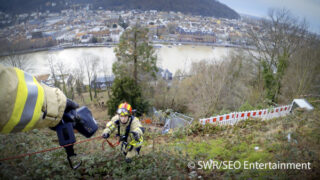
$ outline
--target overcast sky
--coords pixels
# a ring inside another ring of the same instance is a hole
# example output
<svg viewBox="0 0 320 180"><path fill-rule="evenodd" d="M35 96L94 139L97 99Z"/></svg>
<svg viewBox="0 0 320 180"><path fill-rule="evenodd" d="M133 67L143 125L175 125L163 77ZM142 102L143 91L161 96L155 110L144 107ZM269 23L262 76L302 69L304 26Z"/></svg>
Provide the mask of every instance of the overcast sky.
<svg viewBox="0 0 320 180"><path fill-rule="evenodd" d="M290 10L293 15L301 19L305 18L309 24L310 31L320 33L320 0L218 0L227 5L239 13L240 13L262 17L266 17L269 8L285 8Z"/></svg>

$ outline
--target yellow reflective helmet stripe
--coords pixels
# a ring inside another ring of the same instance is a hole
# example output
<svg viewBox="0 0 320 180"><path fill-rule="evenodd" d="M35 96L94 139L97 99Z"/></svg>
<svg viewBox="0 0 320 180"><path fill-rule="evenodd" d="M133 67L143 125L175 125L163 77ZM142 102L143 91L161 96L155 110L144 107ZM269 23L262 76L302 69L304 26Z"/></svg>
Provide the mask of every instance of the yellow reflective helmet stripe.
<svg viewBox="0 0 320 180"><path fill-rule="evenodd" d="M31 120L22 131L24 132L29 130L32 129L37 122L40 118L42 108L44 101L44 92L43 88L37 81L33 76L33 80L36 85L38 89L38 95L36 104L33 116Z"/></svg>
<svg viewBox="0 0 320 180"><path fill-rule="evenodd" d="M41 109L43 104L44 98L44 91L35 78L28 74L16 68L15 69L18 79L18 86L17 93L14 106L14 109L11 115L10 119L7 123L3 128L1 132L6 133L24 131L30 130L36 123L39 119L41 114Z"/></svg>

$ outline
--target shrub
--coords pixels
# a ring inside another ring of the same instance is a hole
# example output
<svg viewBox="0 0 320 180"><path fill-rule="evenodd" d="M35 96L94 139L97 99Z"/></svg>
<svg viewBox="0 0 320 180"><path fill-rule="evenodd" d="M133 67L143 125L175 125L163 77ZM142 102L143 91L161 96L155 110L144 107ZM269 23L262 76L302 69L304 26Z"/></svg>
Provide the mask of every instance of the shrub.
<svg viewBox="0 0 320 180"><path fill-rule="evenodd" d="M132 79L128 77L123 77L121 78L116 78L111 88L112 93L110 99L107 101L108 113L111 116L116 113L117 108L120 103L124 101L125 101L132 105L133 108L137 110L137 116L141 115L145 112L147 112L148 106L148 102L143 99L142 96L141 89L138 83L137 83Z"/></svg>

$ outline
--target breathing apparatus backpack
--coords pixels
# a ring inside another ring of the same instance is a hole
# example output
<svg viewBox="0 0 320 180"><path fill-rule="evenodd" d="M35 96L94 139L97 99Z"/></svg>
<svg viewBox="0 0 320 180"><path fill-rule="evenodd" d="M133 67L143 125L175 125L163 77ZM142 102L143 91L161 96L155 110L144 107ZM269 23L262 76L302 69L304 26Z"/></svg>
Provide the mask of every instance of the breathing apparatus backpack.
<svg viewBox="0 0 320 180"><path fill-rule="evenodd" d="M59 141L59 144L65 148L67 154L67 158L70 166L72 169L76 169L80 166L82 162L75 166L73 166L72 162L69 157L76 156L74 152L73 145L69 145L76 142L76 139L74 133L74 129L76 129L79 133L88 138L89 138L97 131L98 127L97 123L93 117L91 111L85 106L83 106L76 110L73 110L66 114L69 117L75 121L73 122L66 122L63 120L55 127Z"/></svg>

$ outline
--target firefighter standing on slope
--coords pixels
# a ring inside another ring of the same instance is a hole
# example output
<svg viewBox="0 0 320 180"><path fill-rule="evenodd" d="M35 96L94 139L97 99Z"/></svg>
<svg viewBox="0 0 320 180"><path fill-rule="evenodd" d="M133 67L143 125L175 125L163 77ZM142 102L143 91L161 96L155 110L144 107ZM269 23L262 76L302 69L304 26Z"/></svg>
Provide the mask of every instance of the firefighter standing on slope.
<svg viewBox="0 0 320 180"><path fill-rule="evenodd" d="M131 162L131 158L137 155L139 155L141 147L143 141L143 137L142 136L144 132L144 129L141 124L138 118L134 117L132 114L132 109L131 105L125 102L118 106L117 114L107 123L106 127L103 132L102 136L105 138L109 138L111 133L115 131L117 132L116 136L119 136L121 144L121 152L125 155L126 159L126 162Z"/></svg>

